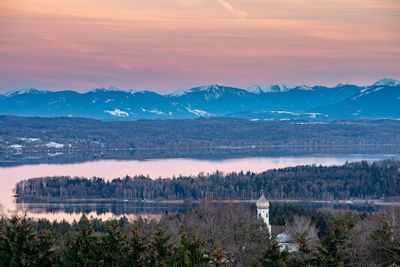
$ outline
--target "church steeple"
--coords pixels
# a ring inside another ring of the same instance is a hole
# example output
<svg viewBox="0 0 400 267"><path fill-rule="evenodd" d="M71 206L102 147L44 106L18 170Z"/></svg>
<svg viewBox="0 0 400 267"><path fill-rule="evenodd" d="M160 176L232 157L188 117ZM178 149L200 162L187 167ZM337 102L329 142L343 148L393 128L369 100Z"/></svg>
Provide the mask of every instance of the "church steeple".
<svg viewBox="0 0 400 267"><path fill-rule="evenodd" d="M262 218L265 223L266 223L269 230L270 238L271 236L271 226L269 222L269 202L265 197L263 192L262 190L260 198L258 199L256 203L257 209L257 214L258 218Z"/></svg>

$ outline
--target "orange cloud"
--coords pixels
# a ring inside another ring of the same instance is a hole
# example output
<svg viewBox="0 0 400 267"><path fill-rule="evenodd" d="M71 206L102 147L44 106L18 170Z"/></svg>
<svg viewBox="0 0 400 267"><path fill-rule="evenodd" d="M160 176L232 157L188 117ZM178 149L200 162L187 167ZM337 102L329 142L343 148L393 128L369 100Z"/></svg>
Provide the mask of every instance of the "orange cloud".
<svg viewBox="0 0 400 267"><path fill-rule="evenodd" d="M233 8L233 7L230 3L225 0L218 0L218 1L223 8L227 11L237 16L242 19L245 19L248 15L248 13L244 11Z"/></svg>

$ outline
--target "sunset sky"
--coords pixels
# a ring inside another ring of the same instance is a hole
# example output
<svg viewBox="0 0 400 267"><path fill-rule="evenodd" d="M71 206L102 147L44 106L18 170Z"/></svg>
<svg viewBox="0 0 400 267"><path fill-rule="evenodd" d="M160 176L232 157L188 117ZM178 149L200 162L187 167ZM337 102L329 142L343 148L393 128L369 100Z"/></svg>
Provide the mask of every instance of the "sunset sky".
<svg viewBox="0 0 400 267"><path fill-rule="evenodd" d="M113 85L122 89L151 90L164 93L196 86L215 83L245 88L253 84L266 85L278 83L335 85L341 83L369 84L383 77L400 78L400 0L140 0L0 0L0 93L26 87L50 90L70 89L80 91Z"/></svg>

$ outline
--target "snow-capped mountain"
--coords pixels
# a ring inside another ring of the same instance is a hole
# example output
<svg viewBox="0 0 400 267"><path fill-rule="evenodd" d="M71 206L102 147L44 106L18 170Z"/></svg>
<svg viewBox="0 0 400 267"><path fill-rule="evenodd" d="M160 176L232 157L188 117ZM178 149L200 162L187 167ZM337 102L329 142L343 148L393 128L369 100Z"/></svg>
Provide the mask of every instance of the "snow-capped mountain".
<svg viewBox="0 0 400 267"><path fill-rule="evenodd" d="M9 91L9 92L5 94L5 96L10 97L17 95L26 94L40 94L48 92L48 91L39 90L34 88L25 88L16 90Z"/></svg>
<svg viewBox="0 0 400 267"><path fill-rule="evenodd" d="M400 85L400 81L398 80L388 78L384 78L378 81L373 84L375 86L398 86Z"/></svg>
<svg viewBox="0 0 400 267"><path fill-rule="evenodd" d="M286 92L294 89L303 90L313 90L312 87L310 87L306 85L302 85L298 86L282 84L279 84L277 85L261 86L257 85L253 85L247 88L246 91L257 94L268 93L275 93Z"/></svg>
<svg viewBox="0 0 400 267"><path fill-rule="evenodd" d="M400 119L400 81L391 79L383 79L370 86L363 89L357 94L334 104L316 108L312 111L317 111L329 115L331 119L347 119L370 118L383 118Z"/></svg>
<svg viewBox="0 0 400 267"><path fill-rule="evenodd" d="M95 89L88 91L91 92L104 92L117 91L121 91L128 92L132 94L136 93L138 91L136 91L132 89L128 90L124 90L116 87L115 86L111 86L108 88L95 88Z"/></svg>
<svg viewBox="0 0 400 267"><path fill-rule="evenodd" d="M201 86L164 95L149 91L122 90L115 87L95 89L85 93L80 93L73 91L43 91L31 88L14 91L0 96L0 115L38 116L45 117L63 116L70 117L87 117L108 120L169 119L175 119L205 117L236 117L252 119L301 119L318 120L352 118L400 118L400 81L385 78L369 86L360 86L348 84L339 84L335 87L313 86L302 85L298 86L282 85L261 86L255 85L245 89L216 85Z"/></svg>

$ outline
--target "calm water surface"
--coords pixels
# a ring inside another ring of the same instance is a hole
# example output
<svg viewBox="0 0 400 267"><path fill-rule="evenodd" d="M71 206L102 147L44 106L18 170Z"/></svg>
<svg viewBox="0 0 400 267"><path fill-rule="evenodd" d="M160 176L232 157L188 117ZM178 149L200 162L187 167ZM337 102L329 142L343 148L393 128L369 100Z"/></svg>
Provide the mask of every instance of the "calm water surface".
<svg viewBox="0 0 400 267"><path fill-rule="evenodd" d="M265 157L218 160L176 159L163 159L140 161L135 160L123 161L109 160L70 164L61 164L51 165L47 164L35 165L26 165L14 167L0 167L0 203L4 212L8 214L22 213L26 212L30 216L37 218L60 219L72 220L80 217L82 213L105 219L114 216L126 215L122 212L115 212L111 204L90 204L86 203L74 204L76 208L83 205L84 209L74 208L63 208L66 204L56 204L48 203L48 205L27 206L23 204L16 204L12 191L16 183L22 180L35 177L62 175L86 177L102 177L106 179L112 179L128 175L132 176L141 174L148 175L152 178L177 176L181 175L196 175L201 172L210 173L217 171L228 172L250 171L261 172L273 168L280 168L290 166L310 164L334 165L363 160L373 161L393 158L395 155L345 155L341 156L335 155L315 155L317 156L281 157ZM162 212L154 212L154 207L140 207L140 209L134 208L128 209L127 215L134 218L138 214L151 217L170 209L168 207L159 209ZM173 211L177 208L171 206Z"/></svg>

